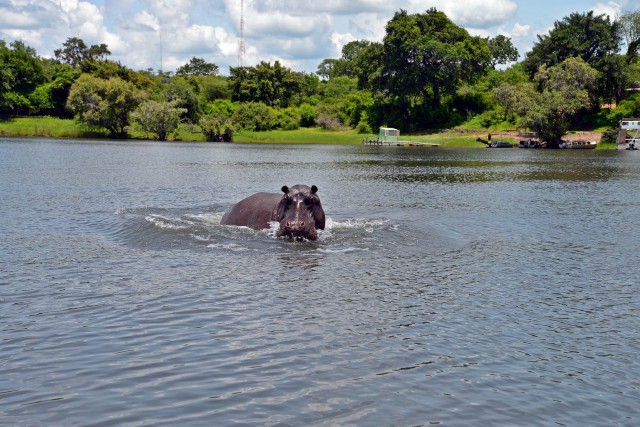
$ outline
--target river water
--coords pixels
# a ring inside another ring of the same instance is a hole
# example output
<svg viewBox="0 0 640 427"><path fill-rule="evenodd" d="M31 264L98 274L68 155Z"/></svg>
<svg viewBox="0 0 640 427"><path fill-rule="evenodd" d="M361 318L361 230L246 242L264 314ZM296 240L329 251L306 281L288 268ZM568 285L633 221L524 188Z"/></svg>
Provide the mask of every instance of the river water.
<svg viewBox="0 0 640 427"><path fill-rule="evenodd" d="M596 150L428 149L415 147L299 146L84 141L4 138L0 144L0 425L160 426L165 425L319 425L398 426L421 425L569 425L640 426L640 283L638 271L640 153ZM224 211L240 199L258 191L274 191L299 183L317 186L329 222L317 242L291 242L276 238L274 230L256 231L218 224Z"/></svg>

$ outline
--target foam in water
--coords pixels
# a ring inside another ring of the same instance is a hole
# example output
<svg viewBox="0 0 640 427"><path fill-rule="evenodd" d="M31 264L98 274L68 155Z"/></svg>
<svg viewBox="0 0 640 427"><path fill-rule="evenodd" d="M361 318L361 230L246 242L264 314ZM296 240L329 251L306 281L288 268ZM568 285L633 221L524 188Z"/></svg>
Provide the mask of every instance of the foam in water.
<svg viewBox="0 0 640 427"><path fill-rule="evenodd" d="M356 252L369 251L369 248L345 247L347 248L318 248L317 251L322 253L333 254L344 254Z"/></svg>
<svg viewBox="0 0 640 427"><path fill-rule="evenodd" d="M374 227L379 227L383 225L388 222L388 220L378 219L373 220L361 219L352 219L344 221L334 221L329 217L326 222L326 229L333 230L363 229L369 232L373 232Z"/></svg>
<svg viewBox="0 0 640 427"><path fill-rule="evenodd" d="M184 230L189 229L189 225L183 225L178 223L182 221L178 218L168 218L157 215L152 214L146 216L145 219L148 222L159 228L163 229L174 230Z"/></svg>
<svg viewBox="0 0 640 427"><path fill-rule="evenodd" d="M243 252L251 250L248 247L239 245L234 243L213 243L208 245L207 244L207 248L216 249L220 249L227 250L233 252Z"/></svg>
<svg viewBox="0 0 640 427"><path fill-rule="evenodd" d="M219 224L225 212L216 212L214 213L192 214L184 215L188 218L204 223L215 224Z"/></svg>

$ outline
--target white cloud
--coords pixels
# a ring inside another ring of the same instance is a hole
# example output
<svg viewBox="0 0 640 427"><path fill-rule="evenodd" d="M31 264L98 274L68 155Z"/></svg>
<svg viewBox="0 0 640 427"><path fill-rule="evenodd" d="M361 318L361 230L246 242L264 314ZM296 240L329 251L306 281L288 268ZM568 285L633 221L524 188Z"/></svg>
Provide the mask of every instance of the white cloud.
<svg viewBox="0 0 640 427"><path fill-rule="evenodd" d="M338 58L341 54L343 46L348 43L352 41L358 40L358 38L349 33L345 34L333 33L331 37L331 41L334 47L334 51L332 57Z"/></svg>
<svg viewBox="0 0 640 427"><path fill-rule="evenodd" d="M0 6L0 26L4 27L11 26L15 28L31 28L35 26L39 23L38 19L34 16L25 11L17 12L17 13L5 7Z"/></svg>
<svg viewBox="0 0 640 427"><path fill-rule="evenodd" d="M438 10L443 12L455 23L462 26L468 26L474 28L483 28L497 25L513 17L517 9L517 5L515 0L467 0L449 1L445 2L437 0L410 0L409 3L408 11L414 13L418 12L422 13L433 6Z"/></svg>
<svg viewBox="0 0 640 427"><path fill-rule="evenodd" d="M492 26L503 22L509 19L516 13L517 6L514 0L467 0L465 1L454 1L445 3L442 9L452 21L459 25L477 28L482 28Z"/></svg>
<svg viewBox="0 0 640 427"><path fill-rule="evenodd" d="M230 66L237 66L240 29L240 1L234 0L0 0L0 39L21 39L44 56L50 56L69 37L79 36L88 44L107 43L113 58L134 69L160 68L162 51L162 68L171 71L196 56L217 64L225 74ZM404 9L411 13L423 13L432 7L444 12L453 22L466 28L472 33L488 37L503 34L511 38L522 55L534 44L537 28L551 28L553 22L563 18L557 11L558 0L539 0L534 8L522 2L519 10L516 0L352 0L244 0L245 65L253 65L261 61L279 60L288 66L312 72L323 59L339 57L342 47L349 41L364 39L380 42L384 37L386 24L398 10ZM601 0L594 6L594 0L584 0L584 8L577 7L575 11L588 11L592 6L594 11L614 16L631 4L628 0ZM540 11L536 16L527 16L531 10Z"/></svg>
<svg viewBox="0 0 640 427"><path fill-rule="evenodd" d="M121 21L119 25L120 29L125 31L148 32L155 32L159 31L161 27L158 18L146 11L142 11L134 15L130 21L125 20Z"/></svg>
<svg viewBox="0 0 640 427"><path fill-rule="evenodd" d="M170 29L177 30L190 25L191 23L190 13L193 7L193 3L192 0L154 0L146 2L149 4L148 8L148 12L157 18L164 29Z"/></svg>
<svg viewBox="0 0 640 427"><path fill-rule="evenodd" d="M612 20L615 19L622 14L622 7L618 2L610 1L606 3L599 3L593 6L591 10L593 10L595 15L599 15L603 14L609 16Z"/></svg>
<svg viewBox="0 0 640 427"><path fill-rule="evenodd" d="M314 0L257 0L255 1L245 1L245 6L248 6L260 13L268 14L276 11L285 12L300 16L313 16L322 13L327 13L333 15L349 15L368 12L387 13L392 10L391 2L384 0L352 0L348 1L340 0L326 0L322 1Z"/></svg>
<svg viewBox="0 0 640 427"><path fill-rule="evenodd" d="M527 24L523 25L519 23L515 23L510 33L509 33L511 37L518 39L529 37L531 33L531 26Z"/></svg>

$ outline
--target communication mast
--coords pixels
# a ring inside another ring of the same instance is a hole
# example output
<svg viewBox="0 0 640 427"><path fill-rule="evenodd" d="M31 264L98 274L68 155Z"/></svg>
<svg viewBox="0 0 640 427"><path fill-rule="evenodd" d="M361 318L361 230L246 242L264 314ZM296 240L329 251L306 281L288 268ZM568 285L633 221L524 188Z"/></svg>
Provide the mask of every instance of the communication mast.
<svg viewBox="0 0 640 427"><path fill-rule="evenodd" d="M243 58L245 53L244 34L244 0L241 0L240 5L240 36L238 50L238 67L242 67Z"/></svg>

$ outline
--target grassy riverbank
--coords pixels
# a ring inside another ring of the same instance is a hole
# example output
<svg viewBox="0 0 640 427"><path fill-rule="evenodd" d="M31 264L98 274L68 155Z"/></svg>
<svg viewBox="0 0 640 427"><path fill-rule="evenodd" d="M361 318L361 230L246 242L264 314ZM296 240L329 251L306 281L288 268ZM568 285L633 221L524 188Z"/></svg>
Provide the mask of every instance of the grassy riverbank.
<svg viewBox="0 0 640 427"><path fill-rule="evenodd" d="M107 138L108 134L103 131L97 131L78 123L74 120L48 117L31 117L0 120L0 136L70 138ZM234 134L234 143L247 143L268 144L272 143L287 144L315 144L356 145L361 144L366 135L359 134L352 130L339 130L331 131L318 128L301 128L297 130L287 131L278 130L261 132L242 131ZM474 147L480 148L484 145L477 141L478 136L486 138L489 133L493 133L495 139L517 143L516 134L512 131L465 128L429 134L418 134L402 135L401 139L410 141L439 144L444 147ZM175 141L204 141L204 137L195 126L182 125L177 135ZM149 139L148 135L138 131L131 131L131 139ZM599 139L599 133L592 133L583 139ZM607 144L599 144L598 148L612 148Z"/></svg>
<svg viewBox="0 0 640 427"><path fill-rule="evenodd" d="M0 119L0 136L29 137L77 138L104 138L108 137L108 133L94 130L76 122L75 120L68 120L50 117L30 117L27 118Z"/></svg>
<svg viewBox="0 0 640 427"><path fill-rule="evenodd" d="M319 128L302 128L289 131L278 130L259 132L244 131L238 132L234 135L234 143L249 143L268 144L272 143L289 144L320 144L353 145L361 144L366 135L359 134L352 130L327 130ZM66 138L108 138L108 133L93 130L71 119L63 119L48 117L29 117L0 120L0 136L39 137ZM409 135L402 138L414 141L436 143L448 146L464 146L471 147L482 146L475 139L475 134L469 133L440 133L429 135ZM178 132L175 141L204 141L204 136L193 126L183 125ZM131 139L150 139L144 133L135 130L130 132Z"/></svg>

